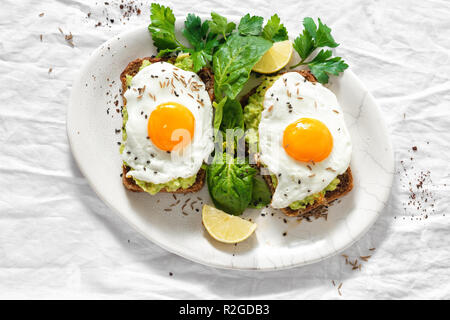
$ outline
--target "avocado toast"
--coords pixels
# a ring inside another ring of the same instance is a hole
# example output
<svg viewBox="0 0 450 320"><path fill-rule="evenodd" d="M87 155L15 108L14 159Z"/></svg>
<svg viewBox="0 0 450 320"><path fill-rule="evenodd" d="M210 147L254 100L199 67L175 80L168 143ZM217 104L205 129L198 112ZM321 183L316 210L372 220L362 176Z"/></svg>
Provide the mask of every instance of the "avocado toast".
<svg viewBox="0 0 450 320"><path fill-rule="evenodd" d="M297 202L297 206L290 206L279 209L288 216L295 216L304 218L321 216L320 211L327 205L351 191L353 187L353 179L350 167L342 174L337 176L328 187L320 192L307 197L306 199L299 201L300 205ZM273 78L269 78L265 82L254 88L241 99L241 104L244 108L244 119L246 119L247 124L252 123L258 125L262 110L252 111L256 114L251 115L251 110L249 110L249 101L251 100L253 104L257 104L259 99L264 95L266 91L275 80L277 76ZM273 195L275 191L277 180L276 176L270 174L268 175L262 175L269 188ZM305 70L294 70L311 83L316 83L317 81L313 74ZM258 162L258 166L263 166L264 165Z"/></svg>
<svg viewBox="0 0 450 320"><path fill-rule="evenodd" d="M161 185L153 185L152 183L149 189L142 187L150 184L141 182L140 182L132 177L126 177L131 168L124 162L122 170L122 180L125 187L129 190L135 192L144 192L146 191L152 194L160 192L171 193L190 193L199 191L204 185L206 173L203 167L199 170L195 176L190 178L185 179L179 178L169 182L167 186ZM128 88L128 79L135 76L145 64L150 64L163 61L176 64L177 60L175 57L169 58L158 58L154 56L151 57L139 58L130 62L120 75L120 79L122 84L122 89L121 94L123 99L124 105L123 109L126 114L126 109L127 101L124 95ZM197 73L205 84L205 88L211 100L214 100L214 76L209 68L204 67ZM124 119L123 130L125 130L126 118L125 116Z"/></svg>

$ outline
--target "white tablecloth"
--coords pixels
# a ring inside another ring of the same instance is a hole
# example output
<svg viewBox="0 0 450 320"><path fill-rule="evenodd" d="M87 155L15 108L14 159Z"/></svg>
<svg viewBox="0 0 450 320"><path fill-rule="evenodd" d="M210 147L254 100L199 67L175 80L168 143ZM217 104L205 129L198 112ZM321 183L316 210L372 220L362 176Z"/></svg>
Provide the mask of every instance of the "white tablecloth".
<svg viewBox="0 0 450 320"><path fill-rule="evenodd" d="M352 298L450 298L450 217L449 208L450 165L450 1L335 1L165 1L180 17L189 12L207 15L213 10L229 17L239 17L249 12L268 18L276 10L292 34L301 30L301 22L304 16L320 17L330 26L337 41L341 43L337 50L378 100L388 125L395 152L396 172L390 200L381 217L365 236L345 252L351 262L362 267L355 270L341 255L310 266L283 271L262 273L219 270L200 265L171 254L148 241L124 222L97 197L81 174L71 154L66 135L66 112L72 81L91 51L111 37L129 28L149 21L149 1L135 1L142 13L131 12L129 21L119 7L120 1L108 0L109 4L87 0L25 1L3 0L0 17L0 298L267 298L271 299ZM73 33L74 49L66 42L58 27L66 34ZM124 0L126 10L133 1ZM359 256L370 256L366 261Z"/></svg>

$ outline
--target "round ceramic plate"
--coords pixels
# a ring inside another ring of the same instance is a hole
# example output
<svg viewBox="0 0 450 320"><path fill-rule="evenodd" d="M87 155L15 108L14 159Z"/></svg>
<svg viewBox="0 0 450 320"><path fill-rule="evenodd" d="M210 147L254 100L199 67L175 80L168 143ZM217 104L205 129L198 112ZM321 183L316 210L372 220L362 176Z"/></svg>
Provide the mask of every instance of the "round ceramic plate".
<svg viewBox="0 0 450 320"><path fill-rule="evenodd" d="M184 195L160 194L154 196L144 193L133 193L124 188L120 175L122 163L118 144L122 136L114 131L122 127L122 119L119 112L122 101L119 92L120 84L119 75L130 61L155 54L156 50L146 26L142 26L114 37L94 51L87 61L73 85L67 116L67 130L72 152L82 172L99 197L145 237L169 251L202 264L224 268L259 270L281 269L309 264L325 259L345 249L367 232L385 206L391 187L394 167L393 154L385 125L377 103L358 78L348 69L339 77L332 77L329 87L336 95L344 111L346 123L351 135L353 146L351 166L354 177L354 189L338 203L330 207L327 220L321 219L309 222L287 217L278 211L269 209L259 210L247 210L242 216L257 223L256 233L247 240L237 245L227 245L215 241L204 230L201 220L202 204L211 202L206 186L198 193ZM177 25L178 33L181 25Z"/></svg>

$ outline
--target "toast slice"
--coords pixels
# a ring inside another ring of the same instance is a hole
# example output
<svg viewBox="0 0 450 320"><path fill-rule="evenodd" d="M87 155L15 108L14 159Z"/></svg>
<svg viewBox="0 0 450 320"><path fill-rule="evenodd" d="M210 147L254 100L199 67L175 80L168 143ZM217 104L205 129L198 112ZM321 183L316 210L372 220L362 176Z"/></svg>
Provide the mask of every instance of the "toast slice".
<svg viewBox="0 0 450 320"><path fill-rule="evenodd" d="M335 190L331 191L327 191L322 199L316 201L311 205L306 206L306 208L302 209L294 210L288 207L282 208L280 209L285 215L295 217L300 217L305 218L323 216L321 210L335 200L343 196L352 190L353 186L353 178L350 166L345 172L337 177L340 181ZM275 187L273 185L272 180L270 175L264 175L263 177L273 195L275 191Z"/></svg>
<svg viewBox="0 0 450 320"><path fill-rule="evenodd" d="M126 107L126 98L123 96L127 89L126 78L127 75L134 76L138 73L144 59L154 63L164 61L170 61L174 58L158 58L153 56L151 57L139 58L131 61L123 71L120 76L122 87L121 93L124 105ZM197 173L196 180L193 185L186 189L180 188L174 191L167 191L165 187L158 192L173 193L180 193L182 194L196 192L203 188L206 177L206 171L201 168ZM203 68L198 73L199 76L205 84L206 89L212 102L214 99L214 76L210 68ZM129 190L135 192L145 192L142 188L136 184L132 178L127 178L126 175L131 168L127 166L123 165L122 172L122 180L125 187Z"/></svg>
<svg viewBox="0 0 450 320"><path fill-rule="evenodd" d="M349 166L348 169L342 174L338 176L340 182L335 190L331 191L327 191L322 199L317 200L312 204L303 209L294 210L288 207L280 209L286 216L299 217L308 219L312 217L316 218L326 216L323 211L330 203L345 195L353 189L353 178L351 170ZM297 72L303 76L308 81L316 83L317 81L313 74L306 70L296 70L291 72ZM255 87L248 93L241 98L241 104L244 108L248 103L249 97L255 93L258 87ZM263 177L273 195L275 189L270 175L264 175Z"/></svg>

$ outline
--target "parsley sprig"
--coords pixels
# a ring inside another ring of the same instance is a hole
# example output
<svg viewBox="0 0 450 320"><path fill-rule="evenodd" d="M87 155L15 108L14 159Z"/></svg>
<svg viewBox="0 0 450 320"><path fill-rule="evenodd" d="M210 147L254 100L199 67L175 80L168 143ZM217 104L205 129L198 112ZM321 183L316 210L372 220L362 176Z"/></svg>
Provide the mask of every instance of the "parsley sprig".
<svg viewBox="0 0 450 320"><path fill-rule="evenodd" d="M297 51L301 59L299 63L291 67L292 68L302 65L307 65L320 83L327 83L329 79L329 74L336 75L348 68L348 65L343 61L341 57L332 57L332 51L330 50L321 49L315 57L306 61L316 49L325 47L334 48L338 46L331 34L331 30L327 25L323 24L319 17L318 22L318 27L312 18L308 17L303 20L304 31L294 40L293 48Z"/></svg>
<svg viewBox="0 0 450 320"><path fill-rule="evenodd" d="M175 17L171 9L153 2L151 5L151 22L148 28L151 34L155 45L159 50L158 56L160 57L172 52L185 52L190 53L192 58L195 72L197 72L211 61L215 49L220 45L221 41L218 36L221 35L225 38L235 27L235 23L227 23L227 19L217 14L211 13L212 21L207 20L202 22L200 18L194 14L188 14L184 23L183 34L192 47L187 47L180 42L176 37L175 32Z"/></svg>
<svg viewBox="0 0 450 320"><path fill-rule="evenodd" d="M262 31L262 37L273 42L278 42L286 40L288 40L288 33L285 27L281 22L280 19L277 14L274 14L268 21L264 27Z"/></svg>
<svg viewBox="0 0 450 320"><path fill-rule="evenodd" d="M211 32L222 35L226 41L227 35L228 35L236 28L236 24L232 22L228 23L227 18L224 17L217 13L213 12L211 12L211 16L212 20L210 21L209 22L209 26L211 30Z"/></svg>

